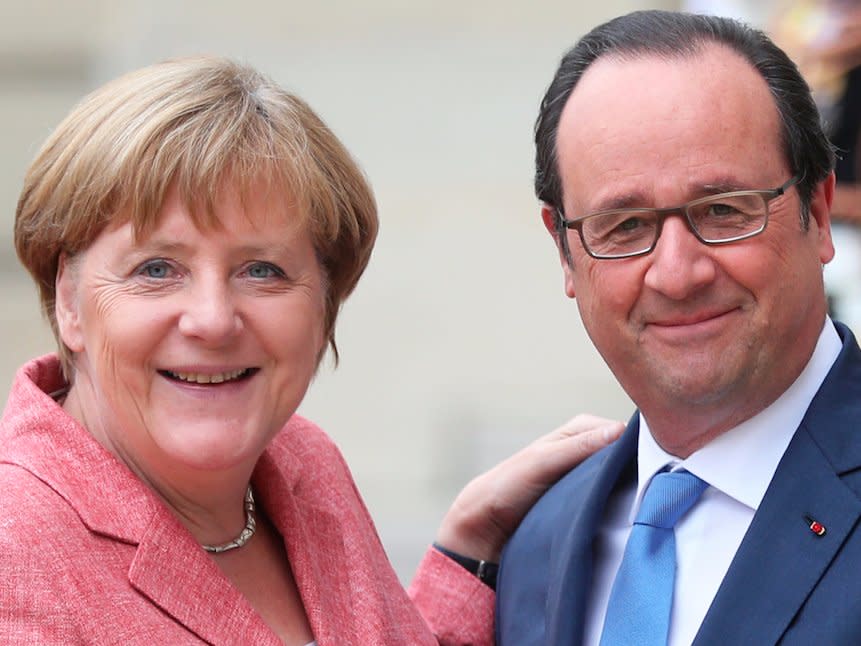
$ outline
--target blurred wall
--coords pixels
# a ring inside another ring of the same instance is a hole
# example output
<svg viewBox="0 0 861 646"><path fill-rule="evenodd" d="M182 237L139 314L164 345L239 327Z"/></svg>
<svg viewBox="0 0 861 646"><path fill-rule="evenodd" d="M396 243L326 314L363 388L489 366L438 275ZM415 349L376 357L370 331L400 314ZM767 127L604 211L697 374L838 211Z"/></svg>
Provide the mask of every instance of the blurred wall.
<svg viewBox="0 0 861 646"><path fill-rule="evenodd" d="M0 277L6 302L0 313L0 389L6 393L17 365L54 345L39 315L34 289L17 265L10 239L15 203L25 169L41 142L78 98L111 77L165 57L208 51L249 61L309 101L347 144L372 179L380 205L381 233L370 268L339 320L340 367L334 372L327 361L300 411L326 428L341 445L400 575L407 580L454 493L473 475L580 410L625 419L633 409L585 335L574 303L565 299L557 254L543 228L531 189L532 161L531 132L537 105L563 51L593 24L646 4L620 0L591 3L545 0L528 2L471 0L332 2L223 1L35 0L0 7L0 118L4 143L0 163ZM647 5L656 8L677 8L669 1Z"/></svg>

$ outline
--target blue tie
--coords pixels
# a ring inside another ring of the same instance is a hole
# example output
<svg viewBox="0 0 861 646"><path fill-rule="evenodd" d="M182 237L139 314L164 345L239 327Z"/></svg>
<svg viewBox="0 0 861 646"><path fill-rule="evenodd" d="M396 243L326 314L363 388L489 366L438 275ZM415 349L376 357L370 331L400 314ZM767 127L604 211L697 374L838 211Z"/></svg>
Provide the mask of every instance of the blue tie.
<svg viewBox="0 0 861 646"><path fill-rule="evenodd" d="M652 480L647 489L626 545L624 555L612 587L599 646L664 646L667 642L676 566L674 525L694 505L708 485L688 471L658 473Z"/></svg>

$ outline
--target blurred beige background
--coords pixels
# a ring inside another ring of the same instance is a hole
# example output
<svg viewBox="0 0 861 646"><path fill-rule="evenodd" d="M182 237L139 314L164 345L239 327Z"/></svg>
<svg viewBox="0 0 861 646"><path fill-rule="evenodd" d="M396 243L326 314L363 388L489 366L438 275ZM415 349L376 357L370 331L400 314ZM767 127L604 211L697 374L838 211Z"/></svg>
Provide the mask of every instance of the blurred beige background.
<svg viewBox="0 0 861 646"><path fill-rule="evenodd" d="M328 430L343 449L400 576L407 581L454 493L472 476L575 413L585 411L625 419L633 408L585 336L574 303L565 298L556 254L542 226L531 189L532 157L531 132L537 105L563 51L592 25L646 4L620 0L602 2L451 0L338 2L234 1L33 0L0 7L0 119L3 147L0 157L0 272L5 300L0 315L0 392L7 393L15 368L32 356L52 350L54 343L38 312L35 290L18 266L10 238L15 205L24 170L44 138L81 95L122 72L170 56L206 52L226 55L250 62L308 100L342 138L369 174L378 195L382 225L372 264L339 320L340 369L325 364L301 410ZM679 2L649 3L654 8L679 8Z"/></svg>

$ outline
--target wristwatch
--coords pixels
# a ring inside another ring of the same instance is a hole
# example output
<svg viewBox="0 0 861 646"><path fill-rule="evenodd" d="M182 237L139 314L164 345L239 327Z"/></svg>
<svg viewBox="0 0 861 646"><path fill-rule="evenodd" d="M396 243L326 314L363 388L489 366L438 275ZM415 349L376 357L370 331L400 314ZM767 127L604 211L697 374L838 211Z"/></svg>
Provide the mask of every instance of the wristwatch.
<svg viewBox="0 0 861 646"><path fill-rule="evenodd" d="M495 591L499 564L475 559L460 554L450 550L434 542L433 547L442 554L456 562L469 572L477 577L483 583Z"/></svg>

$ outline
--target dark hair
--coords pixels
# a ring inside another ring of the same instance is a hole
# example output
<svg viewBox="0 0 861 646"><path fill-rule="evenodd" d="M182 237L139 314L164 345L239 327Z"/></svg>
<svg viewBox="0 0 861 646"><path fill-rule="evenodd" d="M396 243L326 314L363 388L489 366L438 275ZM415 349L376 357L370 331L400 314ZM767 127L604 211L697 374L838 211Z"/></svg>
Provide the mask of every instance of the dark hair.
<svg viewBox="0 0 861 646"><path fill-rule="evenodd" d="M825 178L834 166L834 151L822 129L819 113L807 84L790 58L762 32L732 19L667 11L650 10L635 12L616 18L593 29L565 54L541 104L535 128L536 158L535 191L540 200L554 207L562 207L562 187L557 165L556 140L560 117L570 95L587 68L600 57L607 55L625 58L653 55L669 59L692 57L701 52L704 46L712 43L726 46L747 60L765 80L775 101L782 123L782 138L786 157L793 173L803 176L798 188L802 206L802 223L806 229L809 219L809 205L815 186Z"/></svg>

